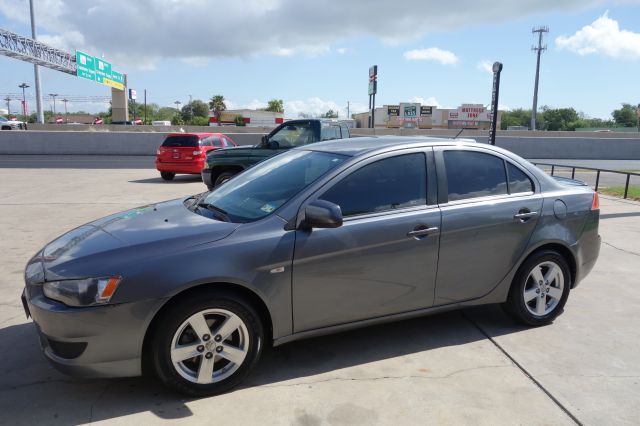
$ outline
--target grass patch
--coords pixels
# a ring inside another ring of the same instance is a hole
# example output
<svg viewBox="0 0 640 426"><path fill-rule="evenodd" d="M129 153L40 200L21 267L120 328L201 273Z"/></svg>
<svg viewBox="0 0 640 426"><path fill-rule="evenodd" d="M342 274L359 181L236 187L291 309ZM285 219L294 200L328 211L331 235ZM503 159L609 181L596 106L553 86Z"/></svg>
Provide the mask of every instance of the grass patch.
<svg viewBox="0 0 640 426"><path fill-rule="evenodd" d="M610 195L623 198L624 194L624 186L613 186L615 187L599 188L598 192L608 195ZM640 186L629 186L628 190L627 199L635 200L636 201L640 201Z"/></svg>

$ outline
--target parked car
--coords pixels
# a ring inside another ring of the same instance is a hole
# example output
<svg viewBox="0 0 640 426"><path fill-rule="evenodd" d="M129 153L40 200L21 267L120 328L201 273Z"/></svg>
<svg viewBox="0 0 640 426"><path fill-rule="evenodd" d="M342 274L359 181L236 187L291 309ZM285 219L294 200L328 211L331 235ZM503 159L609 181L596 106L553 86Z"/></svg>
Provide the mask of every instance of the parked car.
<svg viewBox="0 0 640 426"><path fill-rule="evenodd" d="M499 148L470 141L454 142L432 138L355 138L351 143L325 142L296 148L254 166L213 191L114 214L79 227L50 242L27 263L22 298L26 312L35 321L44 353L57 368L74 375L108 377L140 375L144 364L166 384L186 394L200 396L225 392L240 383L256 364L266 344L278 345L314 336L475 305L499 303L518 321L533 327L548 324L562 313L570 291L592 270L600 250L598 195L579 181L552 178L522 158ZM545 351L544 345L530 349Z"/></svg>
<svg viewBox="0 0 640 426"><path fill-rule="evenodd" d="M8 119L4 117L0 116L0 130L26 130L28 125L24 122L13 119Z"/></svg>
<svg viewBox="0 0 640 426"><path fill-rule="evenodd" d="M235 175L261 161L295 147L302 146L321 141L349 138L350 134L346 124L331 120L313 119L287 121L277 127L270 133L262 137L261 143L255 146L243 146L231 149L224 149L207 155L205 165L202 171L202 179L209 190L225 182Z"/></svg>
<svg viewBox="0 0 640 426"><path fill-rule="evenodd" d="M157 151L156 160L156 169L160 171L161 177L165 180L173 180L177 173L196 174L200 174L205 164L205 157L208 152L228 147L236 147L235 142L229 137L223 134L217 133L176 133L168 135Z"/></svg>

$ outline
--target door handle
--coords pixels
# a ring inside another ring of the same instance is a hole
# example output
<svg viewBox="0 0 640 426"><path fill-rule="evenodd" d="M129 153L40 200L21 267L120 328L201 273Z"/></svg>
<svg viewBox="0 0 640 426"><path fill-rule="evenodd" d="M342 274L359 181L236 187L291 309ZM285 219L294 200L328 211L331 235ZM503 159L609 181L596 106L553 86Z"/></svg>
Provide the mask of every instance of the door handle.
<svg viewBox="0 0 640 426"><path fill-rule="evenodd" d="M438 232L439 228L437 227L429 227L431 228L426 228L414 229L414 230L407 233L408 238L409 237L417 237L429 235Z"/></svg>
<svg viewBox="0 0 640 426"><path fill-rule="evenodd" d="M522 221L525 221L531 218L538 216L539 213L534 211L534 212L522 210L520 212L514 215L514 219L518 219Z"/></svg>

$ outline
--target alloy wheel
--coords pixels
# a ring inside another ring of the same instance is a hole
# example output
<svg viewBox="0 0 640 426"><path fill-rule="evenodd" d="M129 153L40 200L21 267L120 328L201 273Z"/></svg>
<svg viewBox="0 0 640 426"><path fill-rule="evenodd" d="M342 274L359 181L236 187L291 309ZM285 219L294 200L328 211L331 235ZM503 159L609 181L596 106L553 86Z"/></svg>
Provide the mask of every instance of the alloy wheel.
<svg viewBox="0 0 640 426"><path fill-rule="evenodd" d="M564 291L564 284L565 282L563 270L558 264L552 261L545 261L533 267L527 278L523 291L524 303L528 311L533 315L537 317L542 317L554 311L560 302Z"/></svg>
<svg viewBox="0 0 640 426"><path fill-rule="evenodd" d="M193 383L202 384L209 384L222 381L234 374L241 366L247 356L249 348L249 335L246 324L235 313L222 309L208 309L196 313L185 320L177 329L172 339L170 352L172 364L180 376Z"/></svg>

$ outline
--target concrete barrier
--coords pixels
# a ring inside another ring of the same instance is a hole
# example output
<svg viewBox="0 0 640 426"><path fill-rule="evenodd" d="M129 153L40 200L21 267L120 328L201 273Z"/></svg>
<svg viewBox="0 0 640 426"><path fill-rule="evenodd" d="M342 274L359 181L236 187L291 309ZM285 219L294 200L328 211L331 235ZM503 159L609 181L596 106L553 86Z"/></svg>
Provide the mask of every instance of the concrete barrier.
<svg viewBox="0 0 640 426"><path fill-rule="evenodd" d="M74 129L81 126L72 126L74 131L0 131L0 154L67 155L79 154L86 155L154 155L168 131L140 132L137 128L153 126L132 126L136 131L82 131ZM640 136L626 133L560 132L515 132L499 132L496 141L498 145L526 158L549 159L573 159L640 160ZM184 131L223 131L239 145L253 145L259 143L262 135L268 132L269 128L235 127L226 127L218 128L206 127L192 128L187 126ZM452 130L433 130L423 131L400 129L353 129L352 134L362 136L377 135L433 136L452 137L459 132ZM487 142L487 132L479 131L464 131L460 137L472 138L482 143Z"/></svg>

